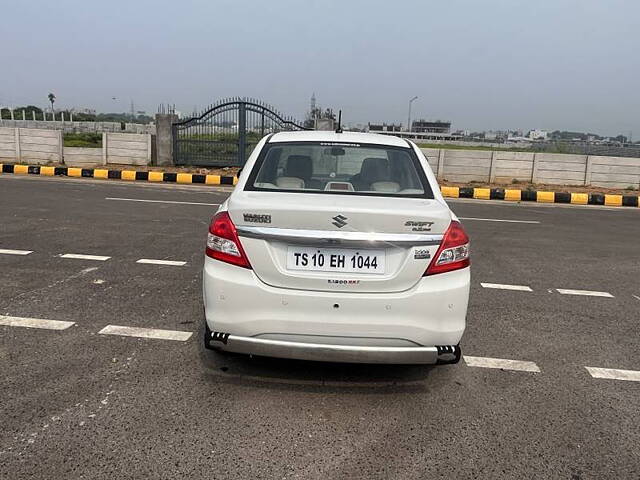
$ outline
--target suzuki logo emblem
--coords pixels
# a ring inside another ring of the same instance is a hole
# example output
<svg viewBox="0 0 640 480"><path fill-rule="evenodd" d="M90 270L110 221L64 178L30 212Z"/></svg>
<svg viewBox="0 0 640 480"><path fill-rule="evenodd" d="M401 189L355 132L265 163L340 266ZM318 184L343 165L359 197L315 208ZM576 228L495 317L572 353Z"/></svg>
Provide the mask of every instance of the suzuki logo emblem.
<svg viewBox="0 0 640 480"><path fill-rule="evenodd" d="M335 221L331 223L339 228L341 228L348 224L347 223L346 221L348 218L342 215L338 215L331 218Z"/></svg>

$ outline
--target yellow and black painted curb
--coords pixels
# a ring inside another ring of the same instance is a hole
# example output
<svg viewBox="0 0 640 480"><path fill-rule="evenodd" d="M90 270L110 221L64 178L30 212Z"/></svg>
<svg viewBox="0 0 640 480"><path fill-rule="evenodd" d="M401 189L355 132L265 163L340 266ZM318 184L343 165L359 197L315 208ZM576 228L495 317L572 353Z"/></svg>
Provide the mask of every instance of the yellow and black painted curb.
<svg viewBox="0 0 640 480"><path fill-rule="evenodd" d="M231 186L237 184L237 176L228 176L152 171L119 170L67 167L39 166L12 164L0 164L0 173L31 175L79 177L86 178L157 182L185 184L197 184ZM571 204L640 207L640 198L636 195L628 195L593 193L578 193L492 188L457 187L443 186L441 190L444 197L455 198L466 198L523 202L554 203Z"/></svg>
<svg viewBox="0 0 640 480"><path fill-rule="evenodd" d="M622 206L635 207L640 206L640 198L636 195L628 195L593 193L577 193L511 189L493 188L450 187L444 186L440 188L444 197L455 198L467 198L493 200L500 200L520 202L554 203L588 205Z"/></svg>
<svg viewBox="0 0 640 480"><path fill-rule="evenodd" d="M117 170L86 168L64 167L0 164L0 173L48 176L59 176L136 181L161 182L185 184L227 185L232 186L237 183L237 178L233 176L207 175L201 174L167 172L155 171Z"/></svg>

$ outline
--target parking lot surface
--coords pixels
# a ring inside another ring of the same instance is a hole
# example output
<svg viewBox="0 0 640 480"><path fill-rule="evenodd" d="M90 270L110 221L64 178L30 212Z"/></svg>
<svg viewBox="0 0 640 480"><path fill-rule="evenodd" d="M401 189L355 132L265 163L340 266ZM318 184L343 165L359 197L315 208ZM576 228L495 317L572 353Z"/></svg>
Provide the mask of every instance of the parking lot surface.
<svg viewBox="0 0 640 480"><path fill-rule="evenodd" d="M450 203L472 239L472 285L467 328L462 344L464 360L453 366L379 366L312 363L219 354L202 350L201 272L206 231L212 214L229 192L209 187L148 185L0 176L0 478L416 478L640 478L640 281L640 209L530 205L455 200Z"/></svg>

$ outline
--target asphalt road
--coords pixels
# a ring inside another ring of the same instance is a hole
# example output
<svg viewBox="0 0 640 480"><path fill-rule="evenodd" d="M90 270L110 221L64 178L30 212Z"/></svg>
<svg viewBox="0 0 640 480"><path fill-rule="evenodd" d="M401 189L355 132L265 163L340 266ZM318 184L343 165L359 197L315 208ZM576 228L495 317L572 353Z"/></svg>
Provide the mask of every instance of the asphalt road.
<svg viewBox="0 0 640 480"><path fill-rule="evenodd" d="M522 205L483 201L456 201L451 203L473 239L472 289L467 328L462 344L467 361L454 366L430 367L335 365L214 354L201 349L202 304L200 279L204 241L210 216L229 193L211 188L0 176L0 249L32 251L29 255L0 254L0 319L19 317L75 322L64 330L0 325L0 479L225 478L387 478L400 479L483 478L640 479L640 382L592 377L586 367L640 371L640 209ZM193 333L187 342L98 334L107 324ZM142 258L186 262L183 266L135 263ZM64 254L108 256L104 261L60 257ZM502 368L485 368L494 358L515 360ZM562 294L557 289L601 292L601 296ZM485 288L480 284L498 284L502 288ZM531 289L507 290L512 284Z"/></svg>

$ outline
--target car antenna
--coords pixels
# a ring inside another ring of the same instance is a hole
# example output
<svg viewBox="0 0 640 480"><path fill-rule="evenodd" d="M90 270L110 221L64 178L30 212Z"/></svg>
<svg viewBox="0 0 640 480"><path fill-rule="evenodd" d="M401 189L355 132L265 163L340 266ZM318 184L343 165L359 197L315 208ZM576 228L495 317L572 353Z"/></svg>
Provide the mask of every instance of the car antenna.
<svg viewBox="0 0 640 480"><path fill-rule="evenodd" d="M341 124L341 117L342 113L340 109L339 111L338 118L338 123L335 133L343 133L342 127Z"/></svg>

